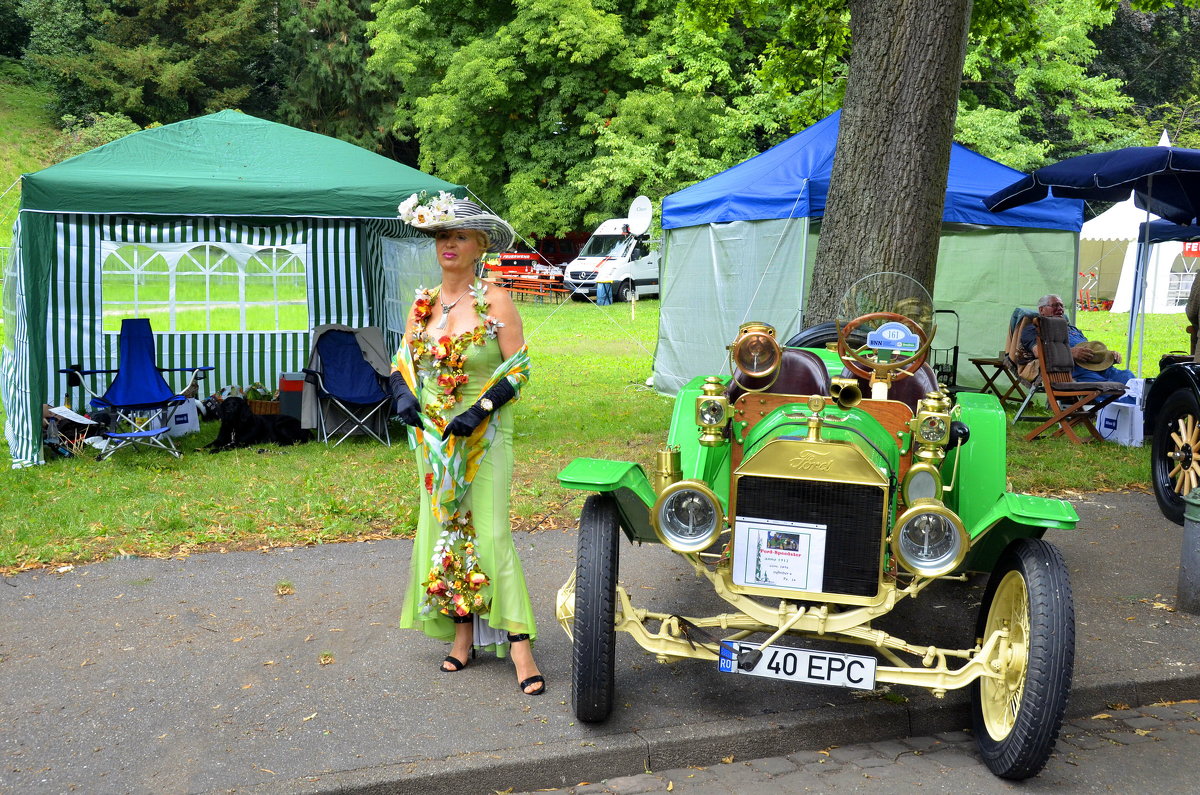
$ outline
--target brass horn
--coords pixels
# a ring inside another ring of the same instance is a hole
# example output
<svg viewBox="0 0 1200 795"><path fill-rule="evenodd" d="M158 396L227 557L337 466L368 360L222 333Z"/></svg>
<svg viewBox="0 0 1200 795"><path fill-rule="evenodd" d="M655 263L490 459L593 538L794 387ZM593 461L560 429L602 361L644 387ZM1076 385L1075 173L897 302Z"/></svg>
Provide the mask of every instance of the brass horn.
<svg viewBox="0 0 1200 795"><path fill-rule="evenodd" d="M863 398L863 393L856 379L852 378L836 377L831 380L830 395L840 408L847 409L859 404Z"/></svg>

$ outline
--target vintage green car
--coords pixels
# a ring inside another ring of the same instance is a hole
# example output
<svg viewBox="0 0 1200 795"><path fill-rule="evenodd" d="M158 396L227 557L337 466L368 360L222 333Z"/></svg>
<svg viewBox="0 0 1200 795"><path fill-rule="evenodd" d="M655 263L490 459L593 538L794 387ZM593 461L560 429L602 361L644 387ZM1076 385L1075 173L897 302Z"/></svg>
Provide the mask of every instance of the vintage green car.
<svg viewBox="0 0 1200 795"><path fill-rule="evenodd" d="M1006 488L1006 418L995 396L963 392L951 397L924 362L935 332L932 302L924 289L904 275L881 273L855 283L841 303L836 349L781 346L766 323L745 323L730 346L730 375L697 376L678 393L669 434L650 475L636 462L576 458L558 476L563 487L591 491L581 511L576 568L557 594L557 616L573 641L573 708L581 722L605 721L614 705L615 631L625 632L663 663L691 658L717 662L719 671L870 690L887 683L923 687L940 697L953 688L972 688L973 728L983 757L994 774L1015 780L1035 776L1047 762L1063 720L1074 665L1074 611L1068 574L1059 550L1041 538L1047 529L1073 530L1079 518L1068 502L1013 493ZM693 616L638 608L618 581L618 543L621 532L632 542L666 544L731 608L720 615ZM939 579L974 572L990 573L971 646L945 649L921 640L922 626L912 626L913 640L876 628L874 623ZM854 645L850 651L829 651L830 639Z"/></svg>

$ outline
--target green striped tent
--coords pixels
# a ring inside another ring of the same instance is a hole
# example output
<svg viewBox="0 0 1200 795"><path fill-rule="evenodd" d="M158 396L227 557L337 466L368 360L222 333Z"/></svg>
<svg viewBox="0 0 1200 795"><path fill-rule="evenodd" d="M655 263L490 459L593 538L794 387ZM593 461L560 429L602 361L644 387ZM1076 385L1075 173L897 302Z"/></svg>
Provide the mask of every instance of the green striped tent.
<svg viewBox="0 0 1200 795"><path fill-rule="evenodd" d="M5 274L3 303L4 337L0 351L0 396L5 408L5 433L15 468L42 463L41 405L81 400L58 371L76 364L88 369L115 368L120 318L148 316L155 331L160 367L212 364L216 369L201 386L206 393L226 385L273 384L281 373L299 371L307 360L311 329L323 324L382 327L389 347L396 347L414 287L438 279L430 242L396 218L398 203L416 191L464 193L456 186L345 142L231 111L223 112L136 133L23 178L21 203L14 229L14 247ZM98 375L92 386L101 392L109 381Z"/></svg>

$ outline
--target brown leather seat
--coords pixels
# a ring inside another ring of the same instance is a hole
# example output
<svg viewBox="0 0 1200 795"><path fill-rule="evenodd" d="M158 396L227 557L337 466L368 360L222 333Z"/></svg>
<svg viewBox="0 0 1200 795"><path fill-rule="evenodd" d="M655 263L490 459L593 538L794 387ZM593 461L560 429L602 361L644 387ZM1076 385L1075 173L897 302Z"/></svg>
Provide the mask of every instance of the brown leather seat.
<svg viewBox="0 0 1200 795"><path fill-rule="evenodd" d="M905 403L916 413L920 401L927 393L939 389L936 375L928 364L923 363L913 375L898 379L894 382L889 390L888 399ZM871 392L869 380L861 378L857 378L864 397L870 397ZM857 377L847 369L842 372L842 377Z"/></svg>
<svg viewBox="0 0 1200 795"><path fill-rule="evenodd" d="M780 370L776 379L769 387L760 391L770 394L808 395L816 394L829 395L830 377L820 357L810 351L784 347L782 351ZM728 399L731 405L749 389L757 389L771 381L769 377L761 378L749 377L738 368L726 390Z"/></svg>

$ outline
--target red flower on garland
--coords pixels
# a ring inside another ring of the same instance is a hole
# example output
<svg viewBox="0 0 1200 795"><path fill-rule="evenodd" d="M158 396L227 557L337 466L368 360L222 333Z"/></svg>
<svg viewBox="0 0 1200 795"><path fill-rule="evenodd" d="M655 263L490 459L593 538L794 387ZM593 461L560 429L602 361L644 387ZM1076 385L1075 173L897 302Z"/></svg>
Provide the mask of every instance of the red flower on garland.
<svg viewBox="0 0 1200 795"><path fill-rule="evenodd" d="M433 488L434 482L432 473L427 473L425 476L425 487L427 491L431 494L433 494Z"/></svg>

